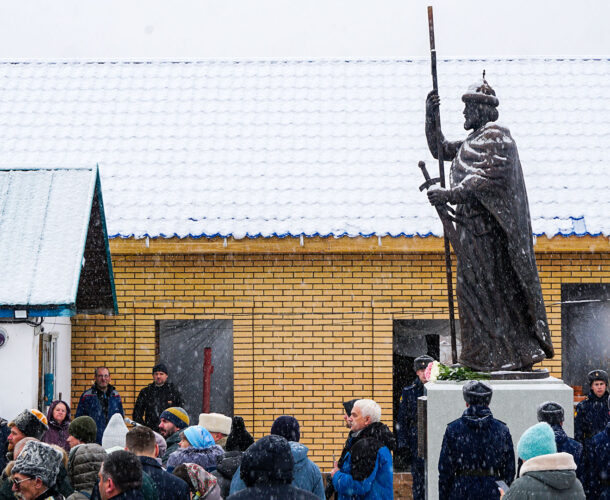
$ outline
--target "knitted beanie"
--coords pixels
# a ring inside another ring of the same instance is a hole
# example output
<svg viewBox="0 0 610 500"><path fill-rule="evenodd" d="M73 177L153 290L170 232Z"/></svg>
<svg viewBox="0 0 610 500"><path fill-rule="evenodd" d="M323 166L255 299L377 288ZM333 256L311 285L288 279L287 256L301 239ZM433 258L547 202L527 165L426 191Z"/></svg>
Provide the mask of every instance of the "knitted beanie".
<svg viewBox="0 0 610 500"><path fill-rule="evenodd" d="M163 457L167 449L167 445L166 441L161 434L158 433L153 431L153 432L155 436L155 440L158 447L158 457Z"/></svg>
<svg viewBox="0 0 610 500"><path fill-rule="evenodd" d="M30 441L25 446L19 455L12 469L12 474L19 473L34 478L40 478L43 483L50 488L55 485L58 472L63 458L60 452L48 444L37 441Z"/></svg>
<svg viewBox="0 0 610 500"><path fill-rule="evenodd" d="M555 438L552 428L546 422L541 422L529 428L524 432L519 441L517 447L518 456L525 461L538 456L557 453Z"/></svg>
<svg viewBox="0 0 610 500"><path fill-rule="evenodd" d="M162 412L159 418L167 420L174 424L178 429L183 429L189 426L190 421L189 417L187 413L183 408L177 407L170 407Z"/></svg>
<svg viewBox="0 0 610 500"><path fill-rule="evenodd" d="M128 431L124 421L123 416L119 413L114 413L110 419L103 434L102 441L102 446L107 452L110 448L117 447L124 449L126 445L126 435Z"/></svg>
<svg viewBox="0 0 610 500"><path fill-rule="evenodd" d="M232 420L230 417L217 413L202 413L199 417L199 425L206 428L210 432L218 432L226 435L230 435L231 429Z"/></svg>
<svg viewBox="0 0 610 500"><path fill-rule="evenodd" d="M300 426L296 418L286 415L284 415L277 418L272 425L270 434L282 436L288 441L299 442L300 438Z"/></svg>
<svg viewBox="0 0 610 500"><path fill-rule="evenodd" d="M161 362L159 362L159 363L153 366L152 371L153 375L156 372L162 372L166 374L167 375L169 375L167 366L165 363Z"/></svg>
<svg viewBox="0 0 610 500"><path fill-rule="evenodd" d="M89 416L84 415L74 419L70 424L68 430L69 434L83 443L95 443L97 435L97 427L95 421Z"/></svg>
<svg viewBox="0 0 610 500"><path fill-rule="evenodd" d="M43 434L48 430L48 425L46 417L39 411L35 409L28 410L25 410L19 414L9 423L9 427L16 426L26 437L33 437L39 440L42 439Z"/></svg>
<svg viewBox="0 0 610 500"><path fill-rule="evenodd" d="M190 444L194 447L199 449L203 449L208 448L215 445L214 439L208 430L201 426L191 426L183 431L186 438Z"/></svg>

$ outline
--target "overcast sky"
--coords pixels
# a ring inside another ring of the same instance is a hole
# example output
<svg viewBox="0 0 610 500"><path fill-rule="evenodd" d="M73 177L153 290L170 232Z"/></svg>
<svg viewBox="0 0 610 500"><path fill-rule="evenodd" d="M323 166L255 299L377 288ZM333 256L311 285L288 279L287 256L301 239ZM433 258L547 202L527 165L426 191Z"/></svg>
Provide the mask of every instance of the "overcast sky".
<svg viewBox="0 0 610 500"><path fill-rule="evenodd" d="M582 55L610 56L610 30L606 27L610 16L610 3L606 0L508 0L504 1L456 0L375 0L74 0L1 0L0 5L0 58L4 60L39 59L133 60L156 59L251 58L321 58L428 57L426 5L434 4L438 57L466 56L549 55L559 56Z"/></svg>

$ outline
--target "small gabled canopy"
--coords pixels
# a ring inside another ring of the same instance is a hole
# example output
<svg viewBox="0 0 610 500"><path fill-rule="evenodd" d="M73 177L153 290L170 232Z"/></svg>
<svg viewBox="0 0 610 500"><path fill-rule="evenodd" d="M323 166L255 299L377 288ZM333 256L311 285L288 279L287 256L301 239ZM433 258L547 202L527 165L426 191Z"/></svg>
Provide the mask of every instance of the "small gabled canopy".
<svg viewBox="0 0 610 500"><path fill-rule="evenodd" d="M77 313L89 313L114 314L118 312L98 168L14 168L0 167L0 317L20 318L54 316L71 316Z"/></svg>

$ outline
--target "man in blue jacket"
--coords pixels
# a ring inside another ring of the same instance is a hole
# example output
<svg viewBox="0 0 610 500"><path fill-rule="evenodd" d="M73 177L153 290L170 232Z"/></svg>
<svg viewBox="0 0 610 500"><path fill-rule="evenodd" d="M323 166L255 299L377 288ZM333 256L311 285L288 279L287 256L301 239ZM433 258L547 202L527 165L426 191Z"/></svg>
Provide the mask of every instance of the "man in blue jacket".
<svg viewBox="0 0 610 500"><path fill-rule="evenodd" d="M112 385L109 370L105 367L98 367L95 371L95 381L92 387L84 392L80 397L75 417L85 415L89 416L95 421L97 428L96 443L101 444L104 431L109 421L113 414L119 413L124 417L124 412L120 395Z"/></svg>
<svg viewBox="0 0 610 500"><path fill-rule="evenodd" d="M336 464L331 473L333 485L338 495L339 500L349 500L356 498L363 500L378 500L393 499L393 466L391 453L395 446L395 441L392 433L386 425L381 422L381 408L375 401L368 399L360 399L355 402L351 414L352 427L351 425L352 444L340 469Z"/></svg>
<svg viewBox="0 0 610 500"><path fill-rule="evenodd" d="M397 422L397 444L398 450L410 465L413 479L413 500L425 500L425 460L417 455L418 445L417 399L424 394L424 385L427 381L425 374L428 364L434 361L431 357L424 355L417 357L414 361L414 367L417 377L412 385L404 388L401 396Z"/></svg>
<svg viewBox="0 0 610 500"><path fill-rule="evenodd" d="M607 409L609 396L608 391L608 373L600 369L591 371L588 375L588 379L590 386L590 391L585 400L580 402L576 407L574 423L575 433L574 437L577 441L581 442L586 449L587 443L593 436L602 431L610 420Z"/></svg>
<svg viewBox="0 0 610 500"><path fill-rule="evenodd" d="M508 428L503 422L494 419L489 407L493 391L488 384L478 381L469 381L463 387L463 394L467 408L460 418L448 424L443 440L438 466L439 474L439 500L488 500L501 498L496 481L503 481L510 486L515 474L515 459L512 438Z"/></svg>

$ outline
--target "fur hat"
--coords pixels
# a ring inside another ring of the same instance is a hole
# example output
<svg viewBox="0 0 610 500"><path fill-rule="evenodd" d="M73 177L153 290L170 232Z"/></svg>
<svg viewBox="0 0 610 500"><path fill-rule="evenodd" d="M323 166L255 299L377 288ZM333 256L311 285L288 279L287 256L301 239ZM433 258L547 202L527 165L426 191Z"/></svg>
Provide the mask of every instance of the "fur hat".
<svg viewBox="0 0 610 500"><path fill-rule="evenodd" d="M588 373L588 377L589 385L592 385L594 381L603 381L607 386L608 384L608 374L605 370L597 369L599 370L594 370Z"/></svg>
<svg viewBox="0 0 610 500"><path fill-rule="evenodd" d="M198 425L202 426L210 432L218 432L226 435L230 435L231 429L232 419L224 415L217 413L200 413Z"/></svg>
<svg viewBox="0 0 610 500"><path fill-rule="evenodd" d="M539 422L545 422L552 426L555 425L560 425L564 420L564 411L563 407L559 403L548 401L538 406L537 413L537 417Z"/></svg>
<svg viewBox="0 0 610 500"><path fill-rule="evenodd" d="M83 443L95 443L97 436L97 427L95 421L89 416L84 415L74 419L70 424L68 428L69 434Z"/></svg>
<svg viewBox="0 0 610 500"><path fill-rule="evenodd" d="M414 369L417 373L417 371L422 369L426 369L429 363L433 362L435 360L431 357L426 355L423 355L416 358L415 357L414 364Z"/></svg>
<svg viewBox="0 0 610 500"><path fill-rule="evenodd" d="M277 418L272 425L270 434L282 436L289 441L299 442L300 438L300 426L298 420L292 416L284 415Z"/></svg>
<svg viewBox="0 0 610 500"><path fill-rule="evenodd" d="M60 452L48 444L37 441L30 441L25 446L19 455L12 469L12 474L19 473L34 478L40 478L43 483L49 488L54 487L63 457Z"/></svg>
<svg viewBox="0 0 610 500"><path fill-rule="evenodd" d="M189 417L187 413L183 408L177 407L170 407L165 410L161 413L159 418L167 420L174 424L178 429L183 429L189 426L190 421Z"/></svg>
<svg viewBox="0 0 610 500"><path fill-rule="evenodd" d="M170 375L169 374L166 363L160 362L153 366L152 371L153 375L156 372L162 372L166 374L166 375Z"/></svg>
<svg viewBox="0 0 610 500"><path fill-rule="evenodd" d="M517 447L518 456L525 461L538 456L557 453L557 451L554 433L550 425L545 422L541 422L529 428L524 432L519 441Z"/></svg>
<svg viewBox="0 0 610 500"><path fill-rule="evenodd" d="M462 97L462 102L475 102L490 105L496 108L499 104L499 100L496 96L495 92L485 79L485 73L483 73L483 77L481 81L475 83L468 87L467 91Z"/></svg>
<svg viewBox="0 0 610 500"><path fill-rule="evenodd" d="M243 453L241 465L240 476L248 488L258 483L263 484L290 484L293 479L294 460L289 443L285 438L275 435L268 435L258 440Z"/></svg>
<svg viewBox="0 0 610 500"><path fill-rule="evenodd" d="M15 426L27 437L33 437L39 440L42 439L43 434L48 430L48 425L46 417L39 411L35 409L26 410L15 417L9 424L9 428Z"/></svg>
<svg viewBox="0 0 610 500"><path fill-rule="evenodd" d="M110 419L103 434L102 441L102 447L107 451L112 448L117 447L124 449L126 445L126 435L128 431L121 413L114 413Z"/></svg>
<svg viewBox="0 0 610 500"><path fill-rule="evenodd" d="M493 391L491 386L481 381L470 380L463 387L463 395L465 402L470 405L489 406L492 397Z"/></svg>
<svg viewBox="0 0 610 500"><path fill-rule="evenodd" d="M158 457L163 457L167 449L167 445L166 441L161 434L158 433L154 431L153 432L155 436L155 440L158 447Z"/></svg>

